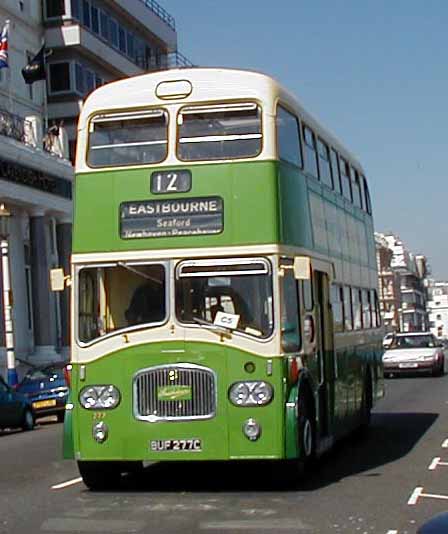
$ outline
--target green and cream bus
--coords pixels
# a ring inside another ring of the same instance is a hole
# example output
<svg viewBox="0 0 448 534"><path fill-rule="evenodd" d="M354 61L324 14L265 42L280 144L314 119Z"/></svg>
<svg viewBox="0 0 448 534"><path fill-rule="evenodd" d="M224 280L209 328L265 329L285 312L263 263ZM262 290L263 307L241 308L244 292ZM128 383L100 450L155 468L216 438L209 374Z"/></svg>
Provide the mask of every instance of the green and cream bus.
<svg viewBox="0 0 448 534"><path fill-rule="evenodd" d="M80 116L77 147L71 283L72 301L71 401L67 406L64 439L64 457L76 459L84 481L89 488L104 488L118 482L122 473L145 462L191 460L259 460L286 461L299 469L330 448L337 439L369 421L371 408L383 394L380 323L372 211L366 177L359 161L311 117L294 97L270 77L256 72L209 68L196 68L151 73L105 85L88 96Z"/></svg>

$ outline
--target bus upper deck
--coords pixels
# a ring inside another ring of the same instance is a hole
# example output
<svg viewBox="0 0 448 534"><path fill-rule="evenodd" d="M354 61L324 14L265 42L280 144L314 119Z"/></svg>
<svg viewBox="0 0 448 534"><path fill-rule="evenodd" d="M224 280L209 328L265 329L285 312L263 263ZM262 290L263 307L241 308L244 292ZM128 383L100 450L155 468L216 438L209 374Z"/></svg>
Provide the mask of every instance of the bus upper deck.
<svg viewBox="0 0 448 534"><path fill-rule="evenodd" d="M371 207L367 183L360 163L307 113L293 97L271 78L258 73L225 69L184 69L150 74L112 83L96 91L87 99L79 120L74 237L74 254L104 251L163 250L179 247L176 237L182 237L182 248L214 248L224 246L244 246L276 243L314 249L323 254L373 266L372 241L365 246L364 226L371 226ZM340 251L339 242L346 243L346 250ZM95 198L95 211L91 207L91 198Z"/></svg>

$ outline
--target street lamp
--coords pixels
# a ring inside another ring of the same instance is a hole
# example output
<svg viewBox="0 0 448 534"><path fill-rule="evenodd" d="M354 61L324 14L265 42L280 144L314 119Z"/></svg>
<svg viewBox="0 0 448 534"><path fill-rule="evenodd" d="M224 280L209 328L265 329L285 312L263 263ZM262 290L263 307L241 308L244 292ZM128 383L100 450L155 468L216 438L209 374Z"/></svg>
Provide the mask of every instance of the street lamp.
<svg viewBox="0 0 448 534"><path fill-rule="evenodd" d="M12 300L11 281L9 265L9 242L8 244L9 232L10 213L6 208L4 203L0 203L0 247L2 266L3 298L4 323L5 329L5 340L7 359L7 380L9 385L14 386L18 383L15 361L14 344L14 337L12 311Z"/></svg>

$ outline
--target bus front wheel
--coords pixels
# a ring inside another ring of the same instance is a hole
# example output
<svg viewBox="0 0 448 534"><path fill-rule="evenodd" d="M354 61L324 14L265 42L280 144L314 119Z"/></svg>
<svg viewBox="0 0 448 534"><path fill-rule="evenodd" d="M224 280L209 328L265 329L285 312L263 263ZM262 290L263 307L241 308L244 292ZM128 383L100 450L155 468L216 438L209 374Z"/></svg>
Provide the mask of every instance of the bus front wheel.
<svg viewBox="0 0 448 534"><path fill-rule="evenodd" d="M122 462L116 461L78 461L78 469L85 485L91 490L108 490L116 488L120 483L122 468Z"/></svg>
<svg viewBox="0 0 448 534"><path fill-rule="evenodd" d="M312 404L308 396L301 396L298 405L298 423L299 455L299 461L304 472L315 459L316 449L316 438L314 414L312 408Z"/></svg>

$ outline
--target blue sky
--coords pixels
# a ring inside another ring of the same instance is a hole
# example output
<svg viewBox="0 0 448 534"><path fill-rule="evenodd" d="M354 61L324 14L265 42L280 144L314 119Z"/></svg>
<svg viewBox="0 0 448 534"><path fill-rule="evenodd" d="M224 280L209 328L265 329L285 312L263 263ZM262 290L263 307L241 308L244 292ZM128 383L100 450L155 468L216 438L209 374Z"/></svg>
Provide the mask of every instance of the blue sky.
<svg viewBox="0 0 448 534"><path fill-rule="evenodd" d="M161 5L176 18L179 50L197 65L256 69L273 76L297 96L305 107L359 158L367 173L374 206L375 230L397 233L413 252L428 255L434 278L448 280L448 138L446 125L448 117L448 1L437 0L281 0L277 2L262 0L160 0Z"/></svg>

